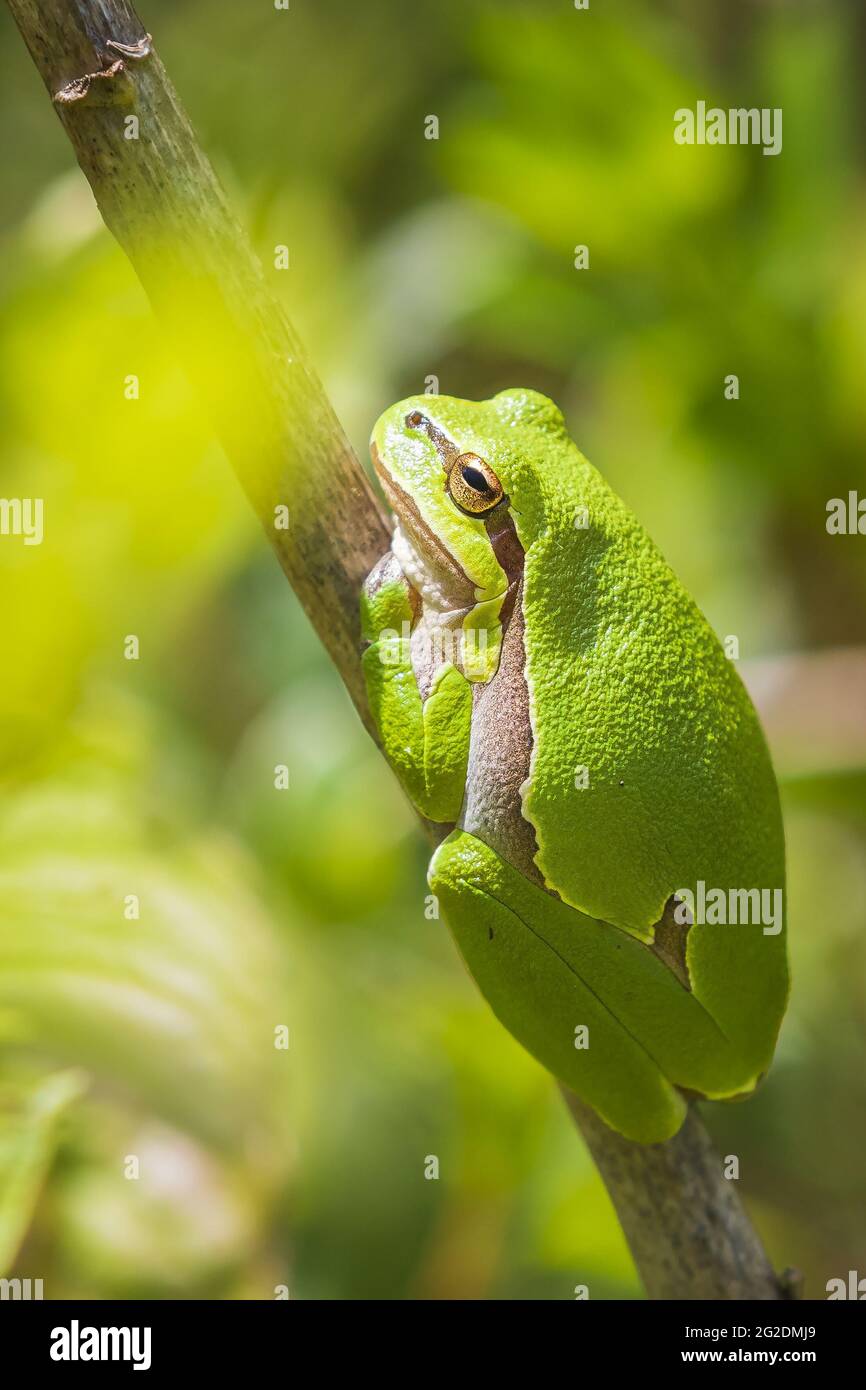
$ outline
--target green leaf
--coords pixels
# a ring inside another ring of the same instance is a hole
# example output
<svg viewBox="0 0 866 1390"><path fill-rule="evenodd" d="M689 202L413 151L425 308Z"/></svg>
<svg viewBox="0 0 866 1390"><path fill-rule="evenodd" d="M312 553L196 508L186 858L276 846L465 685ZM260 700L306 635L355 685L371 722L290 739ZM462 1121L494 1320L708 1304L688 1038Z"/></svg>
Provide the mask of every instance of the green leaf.
<svg viewBox="0 0 866 1390"><path fill-rule="evenodd" d="M85 1090L88 1080L82 1071L68 1070L43 1077L27 1095L0 1099L0 1275L10 1268L29 1226L43 1184L57 1149L59 1122L65 1111Z"/></svg>

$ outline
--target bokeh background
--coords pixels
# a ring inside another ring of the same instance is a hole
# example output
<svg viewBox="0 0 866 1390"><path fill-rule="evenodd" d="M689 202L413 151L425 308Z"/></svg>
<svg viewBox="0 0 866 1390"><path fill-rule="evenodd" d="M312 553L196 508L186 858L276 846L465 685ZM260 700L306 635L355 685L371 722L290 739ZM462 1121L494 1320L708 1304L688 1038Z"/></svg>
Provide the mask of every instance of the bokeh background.
<svg viewBox="0 0 866 1390"><path fill-rule="evenodd" d="M425 851L410 814L311 634L183 377L164 345L133 272L105 230L16 30L0 11L0 495L45 498L45 543L0 540L0 1272L44 1278L45 1297L272 1297L278 1284L299 1298L509 1298L642 1297L641 1287L608 1199L549 1079L495 1023L464 973L443 924L425 919ZM774 1068L755 1100L704 1109L721 1151L740 1155L742 1191L778 1266L798 1265L818 1298L829 1278L866 1270L866 677L866 537L827 535L826 501L866 487L866 127L862 83L866 13L857 3L622 3L615 7L452 0L418 10L400 1L296 0L280 14L265 0L141 0L140 13L361 454L379 410L436 376L443 392L473 397L525 383L557 398L580 445L639 514L723 636L738 636L742 669L764 711L782 783L789 850L793 995ZM783 153L674 145L672 112L696 103L783 107ZM272 269L278 243L291 246L291 270ZM290 766L290 790L273 789L276 762ZM140 400L124 399L126 374L140 375ZM574 245L589 245L590 269L574 269ZM439 141L424 140L426 115L440 117ZM724 399L727 374L740 376L740 400ZM426 1156L439 1156L439 1181L424 1180ZM126 635L139 636L139 660L124 659Z"/></svg>

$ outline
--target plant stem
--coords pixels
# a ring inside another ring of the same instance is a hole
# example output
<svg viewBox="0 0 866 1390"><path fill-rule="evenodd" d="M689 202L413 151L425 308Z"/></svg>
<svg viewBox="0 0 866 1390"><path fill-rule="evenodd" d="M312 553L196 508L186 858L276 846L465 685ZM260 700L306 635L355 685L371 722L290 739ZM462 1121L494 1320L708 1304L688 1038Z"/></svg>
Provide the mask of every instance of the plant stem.
<svg viewBox="0 0 866 1390"><path fill-rule="evenodd" d="M565 1099L605 1182L650 1299L713 1300L775 1300L789 1296L782 1280L778 1279L737 1194L735 1181L724 1178L723 1166L693 1106L678 1134L663 1144L637 1145L610 1129L592 1110L564 1089Z"/></svg>
<svg viewBox="0 0 866 1390"><path fill-rule="evenodd" d="M8 0L9 7L47 88L106 223L130 259L177 355L200 392L208 421L218 435L289 580L371 732L358 657L360 638L358 598L363 579L390 544L390 530L313 368L288 319L267 286L262 268L234 215L141 21L127 0ZM275 526L276 507L289 507L289 529ZM138 118L133 139L128 117Z"/></svg>
<svg viewBox="0 0 866 1390"><path fill-rule="evenodd" d="M207 414L300 602L333 660L368 730L373 733L360 674L358 600L363 579L390 544L390 530L327 397L227 201L143 25L127 0L6 0L92 189L105 222L129 257L176 352L198 389ZM695 1114L690 1116L680 1135L665 1145L643 1148L615 1134L571 1096L568 1102L608 1186L650 1298L773 1298L781 1295L763 1250ZM275 508L289 507L289 530L275 526ZM137 118L137 134L131 137L129 117Z"/></svg>

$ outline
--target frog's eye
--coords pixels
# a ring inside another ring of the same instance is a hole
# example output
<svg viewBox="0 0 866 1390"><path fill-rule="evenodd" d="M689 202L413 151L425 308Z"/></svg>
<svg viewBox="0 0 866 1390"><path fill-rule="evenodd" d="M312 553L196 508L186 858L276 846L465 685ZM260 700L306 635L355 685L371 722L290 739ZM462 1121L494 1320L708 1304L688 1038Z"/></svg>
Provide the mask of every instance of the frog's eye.
<svg viewBox="0 0 866 1390"><path fill-rule="evenodd" d="M452 499L460 509L471 515L480 516L492 510L503 499L503 488L497 476L486 462L475 453L462 453L454 461L448 472L447 486Z"/></svg>

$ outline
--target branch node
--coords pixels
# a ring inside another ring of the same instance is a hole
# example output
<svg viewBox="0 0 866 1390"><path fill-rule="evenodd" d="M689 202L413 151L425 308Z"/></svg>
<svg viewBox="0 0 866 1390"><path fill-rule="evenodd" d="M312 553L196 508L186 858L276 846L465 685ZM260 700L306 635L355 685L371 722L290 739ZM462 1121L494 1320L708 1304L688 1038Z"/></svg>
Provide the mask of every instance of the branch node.
<svg viewBox="0 0 866 1390"><path fill-rule="evenodd" d="M150 56L153 50L152 45L152 35L148 33L134 44L128 45L111 39L106 42L106 47L113 50L129 60L140 61Z"/></svg>
<svg viewBox="0 0 866 1390"><path fill-rule="evenodd" d="M63 106L78 104L94 107L105 107L134 104L135 89L123 60L119 59L106 69L85 75L66 84L52 97L55 104Z"/></svg>
<svg viewBox="0 0 866 1390"><path fill-rule="evenodd" d="M101 107L132 104L136 92L126 65L130 62L139 62L152 55L152 35L148 33L134 44L126 44L113 40L106 40L105 48L121 55L104 69L87 74L68 83L55 94L53 100L58 105L82 104Z"/></svg>

